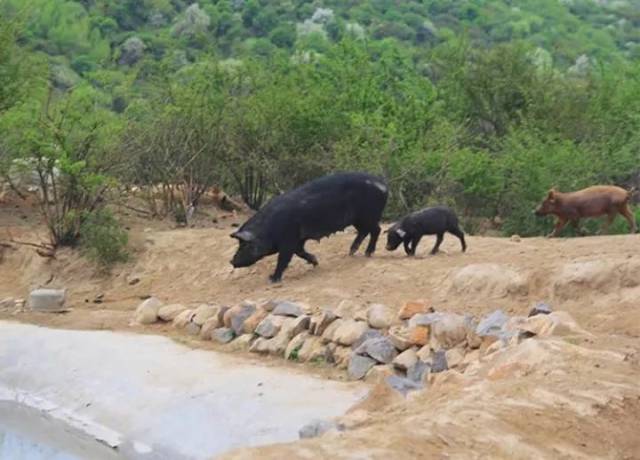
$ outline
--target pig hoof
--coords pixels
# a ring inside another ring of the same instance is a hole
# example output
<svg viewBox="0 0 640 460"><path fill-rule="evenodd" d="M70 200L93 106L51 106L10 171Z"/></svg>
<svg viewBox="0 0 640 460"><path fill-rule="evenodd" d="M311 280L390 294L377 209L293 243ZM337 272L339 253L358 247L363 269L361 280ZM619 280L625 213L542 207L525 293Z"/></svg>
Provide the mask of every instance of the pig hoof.
<svg viewBox="0 0 640 460"><path fill-rule="evenodd" d="M269 278L270 283L273 284L279 283L282 281L281 278L282 277L277 277L274 275L270 275Z"/></svg>
<svg viewBox="0 0 640 460"><path fill-rule="evenodd" d="M308 262L315 267L319 265L319 263L316 257L312 257Z"/></svg>

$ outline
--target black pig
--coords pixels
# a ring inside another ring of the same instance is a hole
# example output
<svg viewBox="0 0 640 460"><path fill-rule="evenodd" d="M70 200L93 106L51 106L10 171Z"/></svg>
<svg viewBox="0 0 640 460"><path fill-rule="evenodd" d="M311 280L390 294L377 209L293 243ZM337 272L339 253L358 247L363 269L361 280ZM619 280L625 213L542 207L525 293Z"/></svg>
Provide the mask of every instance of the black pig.
<svg viewBox="0 0 640 460"><path fill-rule="evenodd" d="M394 224L388 229L388 235L386 249L390 251L394 250L403 242L405 251L408 256L414 256L418 245L421 239L425 235L437 235L437 240L430 254L436 254L443 240L444 233L448 232L456 236L460 239L462 247L462 252L466 252L466 244L463 231L459 228L458 219L454 212L447 207L441 206L428 208L410 214L404 217L401 221Z"/></svg>
<svg viewBox="0 0 640 460"><path fill-rule="evenodd" d="M310 239L319 240L352 225L357 229L357 235L350 248L350 256L355 253L368 234L370 238L365 254L369 257L375 251L377 240L381 230L379 224L388 196L388 187L384 179L369 174L352 172L329 175L309 182L295 189L272 199L257 213L230 236L239 241L239 247L231 262L235 268L249 266L266 256L278 253L277 265L275 271L270 277L271 282L279 282L294 253L314 266L318 264L317 258L304 249L305 242Z"/></svg>

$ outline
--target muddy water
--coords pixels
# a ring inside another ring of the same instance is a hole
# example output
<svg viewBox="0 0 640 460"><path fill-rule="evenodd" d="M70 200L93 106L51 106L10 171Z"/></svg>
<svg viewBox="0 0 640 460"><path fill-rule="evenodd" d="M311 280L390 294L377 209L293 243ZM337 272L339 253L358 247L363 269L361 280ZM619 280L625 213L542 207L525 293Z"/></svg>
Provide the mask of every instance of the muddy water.
<svg viewBox="0 0 640 460"><path fill-rule="evenodd" d="M321 379L286 369L270 368L225 354L187 348L161 336L147 336L101 331L76 331L51 329L0 321L0 401L31 408L31 417L15 415L13 424L4 423L4 446L43 444L32 433L42 432L42 425L59 428L73 438L63 437L61 446L71 446L81 432L81 441L96 440L89 447L111 447L104 452L108 455L115 449L127 458L205 459L236 448L296 440L301 427L312 420L331 418L342 414L366 393L366 387ZM60 455L73 455L63 449Z"/></svg>

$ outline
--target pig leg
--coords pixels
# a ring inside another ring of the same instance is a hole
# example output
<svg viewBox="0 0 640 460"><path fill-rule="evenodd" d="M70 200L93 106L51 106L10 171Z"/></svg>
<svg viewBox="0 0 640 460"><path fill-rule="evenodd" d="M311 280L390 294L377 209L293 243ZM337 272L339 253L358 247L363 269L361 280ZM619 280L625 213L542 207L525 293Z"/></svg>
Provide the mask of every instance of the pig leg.
<svg viewBox="0 0 640 460"><path fill-rule="evenodd" d="M416 250L419 243L422 237L423 236L415 236L411 241L411 256L415 256Z"/></svg>
<svg viewBox="0 0 640 460"><path fill-rule="evenodd" d="M580 219L578 218L571 220L571 224L579 236L585 236L585 234L584 230L580 228Z"/></svg>
<svg viewBox="0 0 640 460"><path fill-rule="evenodd" d="M381 230L380 226L376 224L370 232L370 239L367 247L365 253L366 256L369 257L375 252L377 241L381 232Z"/></svg>
<svg viewBox="0 0 640 460"><path fill-rule="evenodd" d="M635 217L631 211L631 210L626 202L621 208L619 212L627 221L629 225L630 229L630 233L632 233L632 234L637 232L637 227L635 219Z"/></svg>
<svg viewBox="0 0 640 460"><path fill-rule="evenodd" d="M548 235L549 238L553 237L557 237L562 229L564 228L567 222L567 218L563 217L559 217L555 225L555 227L552 233Z"/></svg>
<svg viewBox="0 0 640 460"><path fill-rule="evenodd" d="M317 266L318 265L318 261L315 255L312 254L307 252L304 248L304 242L301 242L298 247L295 253L297 256L303 259L313 266Z"/></svg>
<svg viewBox="0 0 640 460"><path fill-rule="evenodd" d="M449 230L449 233L453 234L455 236L460 240L462 248L462 252L465 252L467 247L465 239L464 234L459 228L455 228L451 230Z"/></svg>
<svg viewBox="0 0 640 460"><path fill-rule="evenodd" d="M271 282L276 283L281 281L283 272L285 271L293 256L294 252L291 248L285 248L279 251L277 265L274 273L269 277Z"/></svg>
<svg viewBox="0 0 640 460"><path fill-rule="evenodd" d="M367 236L367 232L362 231L358 228L358 233L352 244L350 248L349 255L352 256L356 253L365 237Z"/></svg>
<svg viewBox="0 0 640 460"><path fill-rule="evenodd" d="M412 256L410 244L412 240L408 239L403 240L403 241L405 252L407 255L408 256Z"/></svg>
<svg viewBox="0 0 640 460"><path fill-rule="evenodd" d="M616 212L610 212L607 216L605 221L601 229L598 233L599 235L608 234L610 225L614 220L617 214L617 210Z"/></svg>
<svg viewBox="0 0 640 460"><path fill-rule="evenodd" d="M440 246L443 241L443 233L438 233L437 236L436 242L431 252L432 255L435 255L438 251Z"/></svg>

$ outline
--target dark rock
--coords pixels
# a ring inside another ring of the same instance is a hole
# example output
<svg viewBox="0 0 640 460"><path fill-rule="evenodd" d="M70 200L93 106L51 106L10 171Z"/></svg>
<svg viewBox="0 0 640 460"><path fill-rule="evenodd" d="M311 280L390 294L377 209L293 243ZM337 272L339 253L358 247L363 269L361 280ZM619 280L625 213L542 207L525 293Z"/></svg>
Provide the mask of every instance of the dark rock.
<svg viewBox="0 0 640 460"><path fill-rule="evenodd" d="M375 329L369 328L351 345L352 349L356 350L360 347L367 341L371 339L380 338L385 336L379 330Z"/></svg>
<svg viewBox="0 0 640 460"><path fill-rule="evenodd" d="M419 360L416 364L407 370L407 378L415 382L420 383L424 383L430 372L430 364L424 362Z"/></svg>
<svg viewBox="0 0 640 460"><path fill-rule="evenodd" d="M361 346L356 349L355 353L359 355L367 355L380 363L385 364L391 363L398 353L396 349L388 338L384 337L377 337L365 341Z"/></svg>
<svg viewBox="0 0 640 460"><path fill-rule="evenodd" d="M273 315L279 316L283 316L298 317L304 314L303 309L298 305L294 303L286 301L283 301L278 303L272 312Z"/></svg>
<svg viewBox="0 0 640 460"><path fill-rule="evenodd" d="M255 311L256 307L252 305L245 305L241 307L240 311L231 317L231 327L236 335L241 335L244 331L243 325L245 320L251 316Z"/></svg>
<svg viewBox="0 0 640 460"><path fill-rule="evenodd" d="M376 363L376 361L370 357L358 355L354 353L349 360L348 371L349 378L353 380L359 380L364 378L367 373Z"/></svg>
<svg viewBox="0 0 640 460"><path fill-rule="evenodd" d="M448 370L448 365L446 355L446 350L438 350L432 354L431 372L436 373L442 372Z"/></svg>

